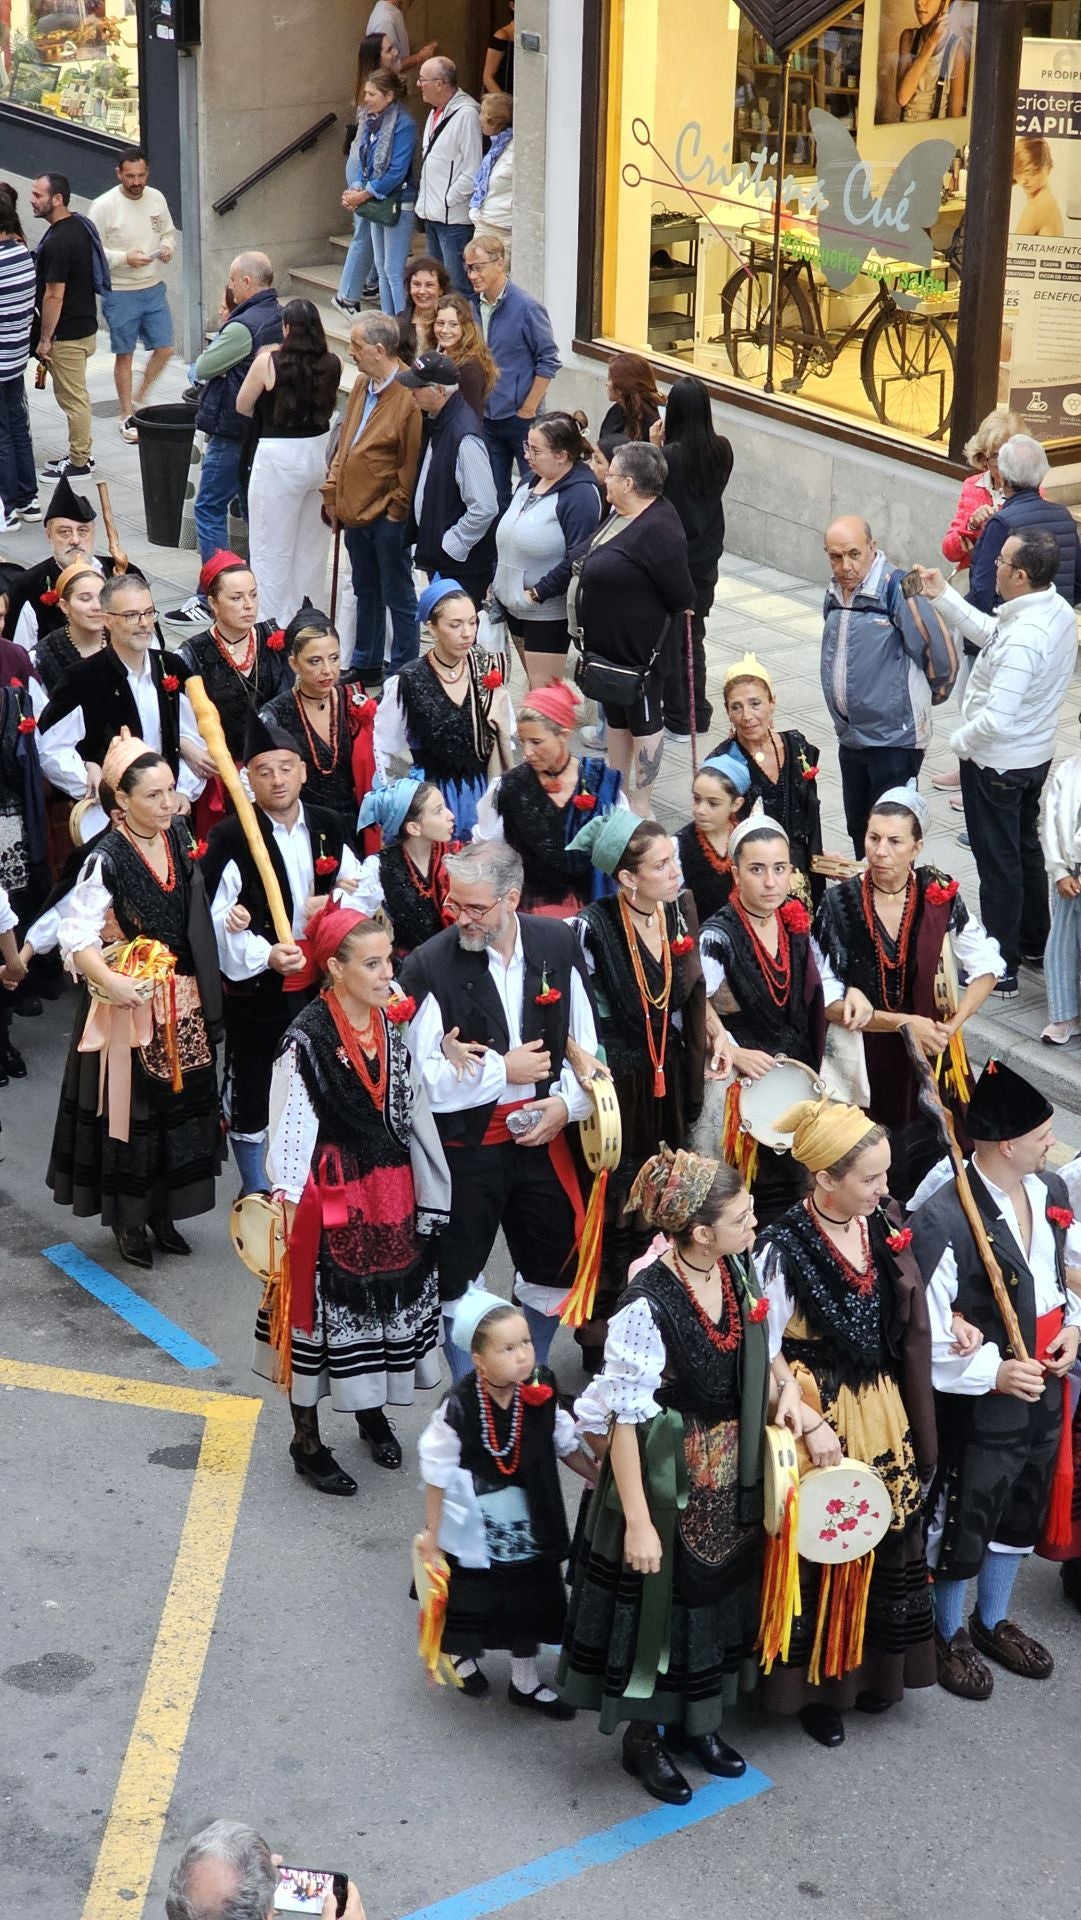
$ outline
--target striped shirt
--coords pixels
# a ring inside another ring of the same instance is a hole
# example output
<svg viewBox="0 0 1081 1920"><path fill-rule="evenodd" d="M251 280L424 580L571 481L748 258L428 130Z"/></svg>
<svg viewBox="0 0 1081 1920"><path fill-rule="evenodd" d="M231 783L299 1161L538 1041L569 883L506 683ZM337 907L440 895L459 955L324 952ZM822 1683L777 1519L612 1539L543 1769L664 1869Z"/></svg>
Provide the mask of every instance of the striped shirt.
<svg viewBox="0 0 1081 1920"><path fill-rule="evenodd" d="M1062 704L1077 662L1078 634L1075 612L1054 586L1001 602L993 615L972 607L950 586L937 598L936 607L949 624L980 647L962 698L962 724L951 737L950 746L962 758L999 773L1036 768L1053 759Z"/></svg>
<svg viewBox="0 0 1081 1920"><path fill-rule="evenodd" d="M13 237L0 242L0 382L23 377L29 357L29 343L36 293L34 261L25 244Z"/></svg>

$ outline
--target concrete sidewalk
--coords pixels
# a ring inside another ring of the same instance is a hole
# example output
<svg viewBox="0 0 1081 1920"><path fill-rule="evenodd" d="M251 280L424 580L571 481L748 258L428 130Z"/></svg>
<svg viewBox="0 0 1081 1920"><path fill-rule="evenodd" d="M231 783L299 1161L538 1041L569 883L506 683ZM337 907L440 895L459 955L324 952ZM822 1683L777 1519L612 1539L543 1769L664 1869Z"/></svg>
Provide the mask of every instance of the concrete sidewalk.
<svg viewBox="0 0 1081 1920"><path fill-rule="evenodd" d="M825 844L830 850L852 851L844 827L835 737L821 695L818 668L822 602L827 568L817 584L733 555L725 555L707 631L708 685L715 716L713 728L699 743L701 755L725 733L722 682L727 667L747 650L755 652L771 672L778 698L777 726L799 725L821 748L820 790ZM149 545L146 536L138 447L122 441L106 336L102 335L88 375L95 423L95 475L79 488L97 501L93 482L107 479L121 538L131 560L145 573L164 612L193 592L200 567L197 553ZM1042 1087L1061 1112L1066 1137L1081 1145L1081 1038L1058 1050L1040 1044L1039 1034L1048 1017L1041 975L1023 967L1018 1000L1002 1003L993 998L966 1029L972 1059L981 1064L992 1051ZM964 818L950 809L948 795L931 788L931 774L953 764L946 743L959 718L956 698L935 714L934 738L921 777L921 790L933 809L926 858L957 877L971 909L978 912L978 885L972 853L956 844ZM657 791L657 814L675 829L690 815L691 748L667 745ZM38 467L65 445L65 425L49 386L43 393L27 388ZM16 529L0 537L0 550L29 565L47 550L41 527ZM1058 734L1056 760L1080 749L1076 715L1081 704L1081 678L1074 677ZM188 382L185 367L177 360L154 389L153 401L175 400ZM515 661L513 689L516 699L524 692L524 679ZM41 503L46 506L52 483L41 481ZM890 557L933 561L937 556L905 554Z"/></svg>

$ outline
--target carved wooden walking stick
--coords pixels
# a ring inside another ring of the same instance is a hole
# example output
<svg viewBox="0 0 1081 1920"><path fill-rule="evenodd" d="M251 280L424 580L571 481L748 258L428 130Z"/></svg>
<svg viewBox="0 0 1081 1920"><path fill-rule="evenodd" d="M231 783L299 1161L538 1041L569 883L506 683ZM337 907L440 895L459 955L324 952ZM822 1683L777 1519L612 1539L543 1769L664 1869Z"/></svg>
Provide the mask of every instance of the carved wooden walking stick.
<svg viewBox="0 0 1081 1920"><path fill-rule="evenodd" d="M201 676L190 675L183 688L190 701L204 742L215 763L216 769L234 805L263 886L277 941L291 946L295 944L295 937L278 880L251 801L243 785L225 739L217 709L208 696Z"/></svg>
<svg viewBox="0 0 1081 1920"><path fill-rule="evenodd" d="M103 522L106 531L109 554L113 561L115 573L122 574L127 573L129 566L128 557L121 544L115 521L112 513L108 482L98 480L97 485L101 506Z"/></svg>

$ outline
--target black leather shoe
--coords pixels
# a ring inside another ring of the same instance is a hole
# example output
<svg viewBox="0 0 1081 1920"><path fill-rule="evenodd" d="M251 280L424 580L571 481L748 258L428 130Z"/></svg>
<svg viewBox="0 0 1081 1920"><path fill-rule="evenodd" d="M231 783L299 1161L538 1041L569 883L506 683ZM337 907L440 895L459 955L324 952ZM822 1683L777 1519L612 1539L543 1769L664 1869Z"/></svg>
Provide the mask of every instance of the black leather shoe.
<svg viewBox="0 0 1081 1920"><path fill-rule="evenodd" d="M153 1254L145 1230L141 1228L114 1228L114 1237L122 1257L126 1261L144 1270L150 1270L153 1265Z"/></svg>
<svg viewBox="0 0 1081 1920"><path fill-rule="evenodd" d="M855 1704L856 1710L869 1715L878 1715L888 1711L893 1703L870 1691L861 1691L856 1698Z"/></svg>
<svg viewBox="0 0 1081 1920"><path fill-rule="evenodd" d="M672 1805L686 1805L693 1796L690 1786L673 1762L656 1729L650 1728L646 1738L625 1733L622 1742L622 1767L627 1773L638 1777L646 1792L655 1799Z"/></svg>
<svg viewBox="0 0 1081 1920"><path fill-rule="evenodd" d="M545 1701L537 1697L544 1689L541 1685L531 1694L518 1689L511 1681L508 1688L508 1700L517 1706L530 1708L554 1720L567 1721L575 1718L576 1709L558 1698Z"/></svg>
<svg viewBox="0 0 1081 1920"><path fill-rule="evenodd" d="M746 1762L737 1751L720 1738L716 1731L696 1736L688 1735L682 1726L665 1727L664 1744L674 1752L691 1754L707 1772L718 1777L739 1778L746 1772Z"/></svg>
<svg viewBox="0 0 1081 1920"><path fill-rule="evenodd" d="M804 1730L817 1743L829 1749L844 1744L845 1732L840 1713L824 1706L814 1705L801 1709L799 1717Z"/></svg>
<svg viewBox="0 0 1081 1920"><path fill-rule="evenodd" d="M12 1000L12 1011L22 1017L40 1017L43 1012L42 1000L35 994L16 992Z"/></svg>
<svg viewBox="0 0 1081 1920"><path fill-rule="evenodd" d="M305 1478L319 1491L330 1495L351 1496L358 1491L358 1483L340 1467L329 1449L323 1446L314 1454L304 1452L295 1441L290 1443L289 1450L297 1473Z"/></svg>
<svg viewBox="0 0 1081 1920"><path fill-rule="evenodd" d="M474 1669L469 1675L461 1675L459 1666L470 1656L462 1656L452 1660L460 1682L459 1690L471 1697L482 1697L490 1690L490 1682L480 1667L474 1663Z"/></svg>
<svg viewBox="0 0 1081 1920"><path fill-rule="evenodd" d="M401 1467L403 1457L402 1449L382 1408L355 1414L360 1436L369 1444L374 1463L389 1470Z"/></svg>
<svg viewBox="0 0 1081 1920"><path fill-rule="evenodd" d="M27 1075L27 1068L25 1060L19 1051L9 1041L0 1047L0 1067L9 1079L24 1079Z"/></svg>
<svg viewBox="0 0 1081 1920"><path fill-rule="evenodd" d="M170 1220L152 1218L149 1222L150 1230L158 1247L165 1253L186 1256L191 1254L191 1247L178 1231L174 1223Z"/></svg>

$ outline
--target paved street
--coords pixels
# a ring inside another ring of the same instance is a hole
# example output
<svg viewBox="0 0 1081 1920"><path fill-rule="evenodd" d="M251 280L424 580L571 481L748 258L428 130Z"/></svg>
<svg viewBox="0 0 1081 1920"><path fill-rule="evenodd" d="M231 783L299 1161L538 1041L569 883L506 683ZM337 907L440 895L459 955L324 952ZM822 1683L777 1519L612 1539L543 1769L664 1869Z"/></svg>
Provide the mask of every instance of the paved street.
<svg viewBox="0 0 1081 1920"><path fill-rule="evenodd" d="M291 1471L287 1407L248 1365L258 1286L233 1257L225 1229L233 1175L223 1178L216 1214L191 1224L192 1259L159 1259L150 1275L120 1268L111 1237L53 1207L43 1180L73 1002L70 994L14 1027L30 1076L0 1091L0 1201L7 1254L0 1356L3 1555L0 1565L0 1696L5 1734L0 1786L2 1920L158 1920L171 1864L190 1830L220 1814L251 1820L291 1863L346 1869L360 1884L371 1920L405 1920L435 1906L440 1920L511 1910L528 1920L607 1920L706 1913L756 1920L911 1915L933 1904L956 1920L1056 1920L1076 1898L1074 1729L1081 1713L1081 1619L1063 1604L1054 1568L1035 1561L1021 1574L1015 1611L1056 1654L1056 1675L1040 1685L998 1673L992 1702L970 1706L931 1689L876 1720L852 1715L846 1746L829 1754L751 1705L724 1729L763 1777L740 1805L711 1785L689 1810L660 1810L620 1771L618 1749L583 1715L570 1727L531 1721L505 1702L506 1662L491 1659L492 1694L481 1703L428 1688L415 1653L415 1608L408 1599L409 1543L423 1513L412 1447L435 1395L399 1418L407 1464L396 1476L372 1467L350 1421L324 1416L324 1433L361 1484L354 1501L321 1499ZM710 630L712 699L719 712L723 665L752 646L778 679L780 725L798 723L822 744L827 845L844 848L835 755L816 680L821 587L730 557L726 559ZM109 479L123 539L168 608L194 585L196 557L144 545L136 452L118 439L107 356L92 367L100 475ZM1066 1142L1081 1142L1081 1088L1075 1051L1049 1058L1036 1039L1045 1016L1038 981L1027 975L1020 1001L981 1020L973 1056L996 1049L1055 1092ZM135 1327L42 1253L72 1243L188 1337ZM953 843L959 819L936 794L929 856L956 873L975 905L971 858ZM686 818L689 751L667 750L660 805L674 824ZM63 444L51 395L31 397L38 461ZM45 550L40 528L0 537L4 552L30 561ZM560 1333L552 1359L565 1389L580 1382L573 1343ZM946 764L953 703L940 716L929 769ZM455 1896L541 1859L540 1869L473 1898ZM1071 697L1060 750L1077 745ZM502 1254L488 1277L505 1292L509 1274Z"/></svg>

